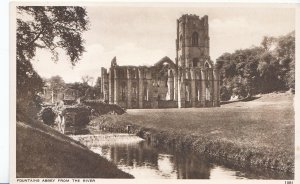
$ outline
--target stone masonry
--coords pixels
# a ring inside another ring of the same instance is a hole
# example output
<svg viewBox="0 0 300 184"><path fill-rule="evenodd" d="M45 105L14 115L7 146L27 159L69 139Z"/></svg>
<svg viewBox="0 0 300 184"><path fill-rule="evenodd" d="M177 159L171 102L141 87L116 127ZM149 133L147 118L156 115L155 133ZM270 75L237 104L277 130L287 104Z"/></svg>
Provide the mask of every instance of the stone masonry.
<svg viewBox="0 0 300 184"><path fill-rule="evenodd" d="M220 106L219 79L219 73L214 67L209 55L209 33L208 16L201 17L194 15L184 15L177 20L176 56L174 63L168 56L163 58L152 66L118 66L116 56L111 62L111 66L109 69L101 68L101 93L104 100L110 103L119 105L128 109L135 108L167 108L206 107L216 107Z"/></svg>

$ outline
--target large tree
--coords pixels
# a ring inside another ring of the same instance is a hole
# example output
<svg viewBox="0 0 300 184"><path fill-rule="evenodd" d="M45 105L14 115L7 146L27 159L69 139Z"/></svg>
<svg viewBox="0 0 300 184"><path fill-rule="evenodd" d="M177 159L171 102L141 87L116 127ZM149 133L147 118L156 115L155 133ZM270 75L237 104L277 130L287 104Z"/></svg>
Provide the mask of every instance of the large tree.
<svg viewBox="0 0 300 184"><path fill-rule="evenodd" d="M17 84L18 88L23 89L27 86L33 78L41 81L40 77L34 70L32 66L31 61L36 54L37 48L46 49L50 51L53 55L52 59L57 62L58 56L57 48L64 49L72 65L76 64L84 51L82 33L88 29L88 19L86 10L82 7L54 6L19 6L17 9L17 74ZM28 90L32 89L32 86L37 91L41 84L35 81Z"/></svg>
<svg viewBox="0 0 300 184"><path fill-rule="evenodd" d="M58 61L58 49L64 50L72 65L75 65L80 59L85 49L83 44L84 42L82 35L84 31L88 30L89 24L86 9L82 7L66 6L17 6L17 22L16 41L17 51L16 55L17 67L17 101L27 102L34 98L35 94L43 88L43 81L33 67L31 61L35 57L37 49L46 49L51 52L53 61Z"/></svg>
<svg viewBox="0 0 300 184"><path fill-rule="evenodd" d="M293 32L284 36L276 37L264 37L260 46L247 49L236 50L234 53L225 53L217 59L216 68L220 70L221 82L221 100L229 100L231 96L236 95L240 97L248 97L258 93L267 93L275 91L286 90L290 88L294 89L295 79L295 34Z"/></svg>

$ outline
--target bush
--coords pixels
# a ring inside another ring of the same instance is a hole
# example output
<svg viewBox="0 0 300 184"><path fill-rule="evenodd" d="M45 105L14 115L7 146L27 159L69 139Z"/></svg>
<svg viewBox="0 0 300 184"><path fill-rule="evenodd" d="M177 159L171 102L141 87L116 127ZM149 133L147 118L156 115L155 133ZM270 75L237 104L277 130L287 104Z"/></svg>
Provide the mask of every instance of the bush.
<svg viewBox="0 0 300 184"><path fill-rule="evenodd" d="M220 93L221 101L226 101L230 100L232 92L231 92L224 86L222 86L220 90Z"/></svg>
<svg viewBox="0 0 300 184"><path fill-rule="evenodd" d="M77 105L67 106L66 107L63 111L64 117L65 115L65 120L66 126L83 126L87 125L90 121L89 115L90 117L91 113L91 108L88 106L80 104Z"/></svg>
<svg viewBox="0 0 300 184"><path fill-rule="evenodd" d="M125 113L126 111L125 109L120 106L116 104L108 104L102 101L98 100L86 100L82 102L82 103L88 106L90 106L93 112L92 114L96 116L99 116L105 114L116 114L120 115Z"/></svg>

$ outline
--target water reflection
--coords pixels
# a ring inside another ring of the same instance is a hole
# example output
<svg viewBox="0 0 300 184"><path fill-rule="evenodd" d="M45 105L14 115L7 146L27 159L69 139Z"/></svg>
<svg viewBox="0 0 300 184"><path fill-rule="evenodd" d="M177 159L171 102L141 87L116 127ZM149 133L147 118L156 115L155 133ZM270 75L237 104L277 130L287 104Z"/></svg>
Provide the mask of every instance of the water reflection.
<svg viewBox="0 0 300 184"><path fill-rule="evenodd" d="M112 145L106 145L95 147L91 147L91 150L103 156L107 159L115 163L122 170L131 174L136 178L157 178L200 179L210 179L210 170L212 165L205 161L192 155L180 155L179 153L175 153L171 154L167 152L162 152L155 148L154 148L147 143L143 141L135 144L130 144L122 145L118 144Z"/></svg>
<svg viewBox="0 0 300 184"><path fill-rule="evenodd" d="M184 179L265 179L292 179L293 175L280 174L264 170L247 168L239 169L227 163L219 164L215 164L215 162L207 158L198 157L198 155L184 152L176 152L170 148L160 148L156 147L134 135L122 134L103 134L99 135L90 135L70 136L74 139L84 144L95 152L116 164L121 170L131 174L136 178L150 179L157 178Z"/></svg>

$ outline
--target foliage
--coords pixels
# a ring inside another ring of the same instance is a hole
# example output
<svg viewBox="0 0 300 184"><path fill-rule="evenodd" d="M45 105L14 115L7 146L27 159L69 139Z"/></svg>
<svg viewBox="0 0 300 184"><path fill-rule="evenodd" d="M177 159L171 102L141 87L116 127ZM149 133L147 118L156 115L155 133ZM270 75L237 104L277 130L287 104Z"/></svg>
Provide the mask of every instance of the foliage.
<svg viewBox="0 0 300 184"><path fill-rule="evenodd" d="M78 97L82 98L83 97L86 95L86 91L92 87L90 86L86 83L76 82L75 82L73 83L68 84L69 88L78 91Z"/></svg>
<svg viewBox="0 0 300 184"><path fill-rule="evenodd" d="M101 77L98 77L95 85L94 88L95 99L101 99L102 98L101 89Z"/></svg>
<svg viewBox="0 0 300 184"><path fill-rule="evenodd" d="M58 76L53 76L48 80L47 81L49 84L49 88L52 92L53 90L53 93L57 95L58 93L64 89L65 89L66 86L64 80L61 78L63 77L61 77L57 75Z"/></svg>
<svg viewBox="0 0 300 184"><path fill-rule="evenodd" d="M42 88L44 86L43 81L34 69L31 62L34 57L35 57L37 49L48 49L52 54L52 59L57 62L58 58L58 54L57 50L60 49L64 50L70 61L73 66L78 62L84 51L82 33L88 29L89 23L86 10L82 7L56 6L17 6L17 31L16 35L17 49L16 57L17 65L17 102L22 101L22 105L24 105L34 97Z"/></svg>
<svg viewBox="0 0 300 184"><path fill-rule="evenodd" d="M106 114L111 114L111 113L120 115L125 113L126 111L126 109L125 109L120 106L116 104L108 104L100 100L86 100L82 103L86 105L90 107L91 107L92 111L92 115L95 116L100 116Z"/></svg>
<svg viewBox="0 0 300 184"><path fill-rule="evenodd" d="M293 32L284 36L278 37L264 37L261 43L261 46L254 47L247 49L236 50L234 53L225 53L217 59L216 68L220 70L221 78L221 100L228 100L233 96L237 96L240 98L248 97L258 93L266 93L283 90L294 89L295 81L295 33Z"/></svg>
<svg viewBox="0 0 300 184"><path fill-rule="evenodd" d="M90 76L86 75L81 77L82 83L87 83L85 84L93 83L94 78Z"/></svg>

